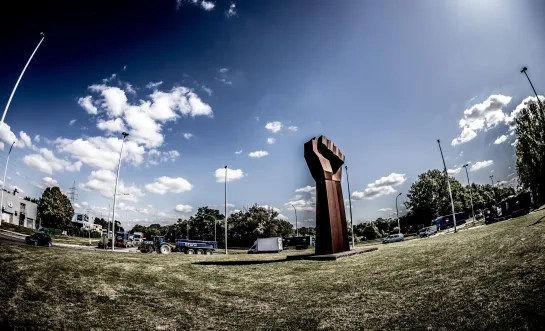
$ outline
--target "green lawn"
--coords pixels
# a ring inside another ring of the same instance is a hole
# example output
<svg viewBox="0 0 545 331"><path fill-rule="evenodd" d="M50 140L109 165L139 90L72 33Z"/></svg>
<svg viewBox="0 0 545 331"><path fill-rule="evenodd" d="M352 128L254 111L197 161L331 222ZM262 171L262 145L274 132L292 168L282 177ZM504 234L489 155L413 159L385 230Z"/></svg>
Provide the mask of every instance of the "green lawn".
<svg viewBox="0 0 545 331"><path fill-rule="evenodd" d="M304 261L274 262L289 254L253 255L239 254L206 256L106 253L23 246L0 246L0 320L6 323L0 329L87 330L111 329L174 330L377 330L411 329L416 330L529 330L542 329L545 322L545 209L528 216L446 235L386 245L378 244L378 251L330 262ZM272 263L249 265L198 265L191 262L261 260Z"/></svg>
<svg viewBox="0 0 545 331"><path fill-rule="evenodd" d="M99 242L100 238L92 238L84 237L68 236L60 235L51 236L54 243L58 243L69 244L87 246L97 246L98 242Z"/></svg>

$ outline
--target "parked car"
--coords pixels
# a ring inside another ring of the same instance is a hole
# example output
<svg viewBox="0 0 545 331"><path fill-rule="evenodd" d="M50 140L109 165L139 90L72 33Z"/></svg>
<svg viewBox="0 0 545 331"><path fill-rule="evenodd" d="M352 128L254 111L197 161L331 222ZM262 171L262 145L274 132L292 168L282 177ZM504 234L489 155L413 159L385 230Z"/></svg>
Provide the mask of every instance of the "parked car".
<svg viewBox="0 0 545 331"><path fill-rule="evenodd" d="M400 234L393 234L388 236L383 240L383 244L397 242L404 241L404 237L403 234L399 233Z"/></svg>
<svg viewBox="0 0 545 331"><path fill-rule="evenodd" d="M26 244L37 246L39 245L42 246L46 246L51 247L52 245L52 240L50 236L47 234L38 232L26 237L25 240Z"/></svg>

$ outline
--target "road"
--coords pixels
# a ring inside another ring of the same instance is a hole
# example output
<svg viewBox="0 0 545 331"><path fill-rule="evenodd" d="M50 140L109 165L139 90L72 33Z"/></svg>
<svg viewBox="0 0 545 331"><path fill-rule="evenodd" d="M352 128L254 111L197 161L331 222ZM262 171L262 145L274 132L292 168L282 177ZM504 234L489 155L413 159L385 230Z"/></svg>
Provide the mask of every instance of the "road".
<svg viewBox="0 0 545 331"><path fill-rule="evenodd" d="M26 245L25 240L23 236L9 235L0 232L0 243L4 244L19 245ZM106 250L102 249L99 249L95 247L74 245L66 244L62 244L53 242L53 246L68 249L84 250L88 250L100 252L111 252L111 249ZM113 252L126 253L134 253L139 252L134 248L115 248Z"/></svg>

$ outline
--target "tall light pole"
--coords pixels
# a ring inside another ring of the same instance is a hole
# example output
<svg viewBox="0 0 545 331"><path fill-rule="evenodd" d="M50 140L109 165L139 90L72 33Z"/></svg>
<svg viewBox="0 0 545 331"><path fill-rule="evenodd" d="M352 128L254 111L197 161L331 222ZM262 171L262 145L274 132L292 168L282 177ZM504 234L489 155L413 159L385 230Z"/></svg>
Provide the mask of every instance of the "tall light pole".
<svg viewBox="0 0 545 331"><path fill-rule="evenodd" d="M122 154L124 143L126 138L129 134L125 132L122 132L122 136L123 136L118 166L116 180L114 190L114 194L112 212L112 251L114 251L115 241L115 207L116 203L117 187L119 178L121 161L122 159Z"/></svg>
<svg viewBox="0 0 545 331"><path fill-rule="evenodd" d="M225 171L224 190L224 197L225 217L225 252L226 256L228 254L227 241L227 197L227 170L228 168L226 164L225 167Z"/></svg>
<svg viewBox="0 0 545 331"><path fill-rule="evenodd" d="M444 167L444 171L447 182L449 194L451 202L452 213L453 217L454 230L455 234L457 231L456 220L455 209L453 201L452 191L451 188L450 181L447 170L441 146L440 141L441 140L437 139L437 143L438 143Z"/></svg>
<svg viewBox="0 0 545 331"><path fill-rule="evenodd" d="M0 122L2 122L3 124L8 109L16 90L22 77L26 70L34 55L45 38L45 35L42 31L40 34L42 38L40 40L38 44L28 60L19 77L15 85L9 98Z"/></svg>
<svg viewBox="0 0 545 331"><path fill-rule="evenodd" d="M396 197L396 211L398 226L398 235L400 232L400 223L398 207L398 199L400 195L401 197L402 193L400 192Z"/></svg>
<svg viewBox="0 0 545 331"><path fill-rule="evenodd" d="M489 177L491 180L492 186L494 186L493 175L490 175Z"/></svg>
<svg viewBox="0 0 545 331"><path fill-rule="evenodd" d="M470 194L471 207L472 211L472 216L474 221L475 221L474 206L473 207L472 194L472 190L469 178L467 166L468 168L469 164L462 165L465 169L468 182L468 186Z"/></svg>
<svg viewBox="0 0 545 331"><path fill-rule="evenodd" d="M290 205L293 207L295 214L296 225L295 223L296 231L296 237L298 237L298 226L297 222L298 222L297 218L297 214L296 209L294 205Z"/></svg>
<svg viewBox="0 0 545 331"><path fill-rule="evenodd" d="M355 245L355 236L353 224L352 210L351 199L351 194L350 190L348 172L347 167L345 164L345 169L347 178L347 182L349 201L349 208L351 223L352 241L352 246L354 249Z"/></svg>
<svg viewBox="0 0 545 331"><path fill-rule="evenodd" d="M0 224L2 223L3 209L3 198L5 186L7 171L10 155L13 147L15 143L15 141L14 141L11 146L9 150L8 155L6 160L5 169L2 186L2 190L0 200Z"/></svg>
<svg viewBox="0 0 545 331"><path fill-rule="evenodd" d="M527 67L523 67L521 71L522 74L523 72L526 76L529 82L536 97L540 108L543 114L544 120L545 122L545 110L533 85L527 73L528 68Z"/></svg>

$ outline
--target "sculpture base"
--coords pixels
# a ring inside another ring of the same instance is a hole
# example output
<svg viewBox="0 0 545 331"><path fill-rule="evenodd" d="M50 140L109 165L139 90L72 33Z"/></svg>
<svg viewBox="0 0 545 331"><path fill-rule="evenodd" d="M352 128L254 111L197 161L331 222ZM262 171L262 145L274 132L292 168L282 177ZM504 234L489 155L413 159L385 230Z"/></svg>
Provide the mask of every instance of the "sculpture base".
<svg viewBox="0 0 545 331"><path fill-rule="evenodd" d="M328 261L333 261L345 257L375 251L379 249L375 247L369 247L367 248L358 248L347 251L331 254L316 255L316 254L293 255L287 256L287 260L305 260Z"/></svg>

